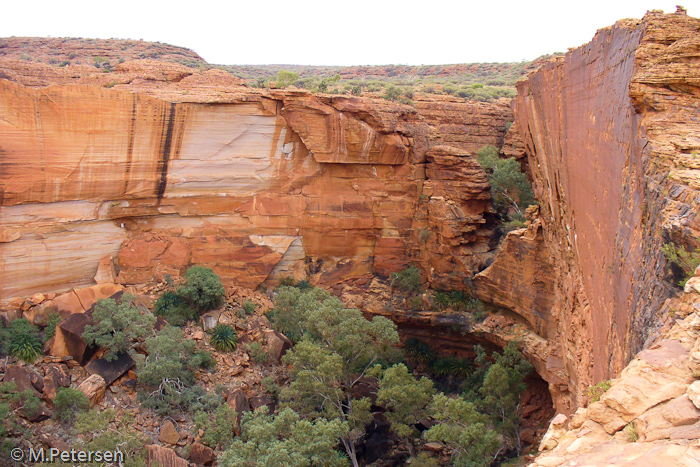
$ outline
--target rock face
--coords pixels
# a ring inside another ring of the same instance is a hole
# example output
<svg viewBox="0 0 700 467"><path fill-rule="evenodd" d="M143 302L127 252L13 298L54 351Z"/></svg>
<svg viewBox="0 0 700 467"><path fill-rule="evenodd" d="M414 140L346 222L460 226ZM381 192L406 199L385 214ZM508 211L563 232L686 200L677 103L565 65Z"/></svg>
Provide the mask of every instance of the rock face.
<svg viewBox="0 0 700 467"><path fill-rule="evenodd" d="M672 292L674 280L669 280L661 244L672 242L694 249L700 244L700 221L698 203L700 192L700 160L695 151L700 149L700 126L696 121L698 101L697 49L700 43L700 20L680 14L665 15L652 11L641 20L625 20L598 32L591 42L547 63L518 84L516 123L527 149L536 195L540 202L544 246L554 268L554 296L550 313L556 325L550 344L568 374L573 399L559 405L565 413L586 402L585 387L617 375L660 325L663 311L661 305ZM537 292L531 287L529 297Z"/></svg>
<svg viewBox="0 0 700 467"><path fill-rule="evenodd" d="M687 318L677 321L662 339L636 356L598 401L578 410L569 418L560 413L553 421L540 446L541 454L531 466L535 467L581 465L694 466L700 458L700 448L697 441L700 436L700 411L691 401L697 374L691 356L692 350L700 347L700 315L692 312Z"/></svg>
<svg viewBox="0 0 700 467"><path fill-rule="evenodd" d="M421 102L417 109L380 100L312 95L297 91L275 91L263 94L238 86L236 81L211 71L202 73L172 64L159 65L148 60L124 62L108 74L74 68L82 85L74 85L64 69L0 59L0 70L14 81L0 79L0 156L4 169L0 175L0 271L0 302L38 292L58 291L111 279L128 286L179 274L194 263L213 267L225 282L253 288L266 281L273 283L283 276L307 277L323 284L372 272L387 274L418 260L434 284L463 289L492 256L489 194L483 171L473 159L473 151L487 144L499 145L512 112L505 103ZM431 243L419 239L429 231L436 233ZM54 81L62 85L29 88L21 83L42 86ZM32 72L41 76L40 82L31 80ZM468 129L469 137L455 137Z"/></svg>

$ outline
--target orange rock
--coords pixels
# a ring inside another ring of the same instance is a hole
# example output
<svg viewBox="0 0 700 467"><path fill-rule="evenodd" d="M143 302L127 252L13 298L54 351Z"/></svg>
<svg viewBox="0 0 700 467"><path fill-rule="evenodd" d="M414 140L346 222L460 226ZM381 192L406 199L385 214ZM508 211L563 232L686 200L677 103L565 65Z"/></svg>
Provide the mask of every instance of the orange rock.
<svg viewBox="0 0 700 467"><path fill-rule="evenodd" d="M162 426L160 430L159 439L161 442L173 445L176 445L180 440L180 435L175 426L172 422L168 420Z"/></svg>
<svg viewBox="0 0 700 467"><path fill-rule="evenodd" d="M104 396L106 388L105 380L99 374L93 374L80 384L77 389L85 394L91 402L93 406L101 401Z"/></svg>

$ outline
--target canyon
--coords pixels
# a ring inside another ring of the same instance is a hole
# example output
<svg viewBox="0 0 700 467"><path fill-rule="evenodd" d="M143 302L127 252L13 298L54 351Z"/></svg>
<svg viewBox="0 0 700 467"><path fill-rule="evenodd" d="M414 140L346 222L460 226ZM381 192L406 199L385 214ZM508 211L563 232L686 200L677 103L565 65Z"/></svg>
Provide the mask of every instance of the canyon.
<svg viewBox="0 0 700 467"><path fill-rule="evenodd" d="M383 309L378 298L390 292L376 284L412 264L421 270L424 289L468 291L500 311L470 329L464 348L481 341L500 347L515 339L548 387L558 417L543 442L540 466L591 461L596 446L605 446L607 463L618 452L688 465L700 456L696 430L678 434L671 420L663 434L650 429L665 405L690 407L699 338L700 269L682 290L662 247L670 243L692 250L700 247L700 121L700 21L678 11L675 15L652 11L640 20L624 20L599 31L590 43L543 63L517 84L518 98L488 103L417 93L411 106L373 98L314 93L296 89L254 89L221 69L202 70L134 55L107 73L88 65L53 66L0 55L0 305L6 312L30 311L26 297L79 290L97 283L142 288L177 277L194 263L212 267L228 287L271 288L288 276L325 287L368 314L389 316L408 332L460 348L460 337L435 315ZM516 157L531 178L539 206L528 209L528 227L505 234L492 204L488 178L474 154L488 144L498 147L503 157ZM638 451L619 440L622 428L633 422L645 427ZM588 388L612 379L612 390L598 402L592 400ZM642 376L651 382L644 393L630 395ZM700 414L683 420L682 426L697 427ZM676 361L677 372L661 362L666 358Z"/></svg>

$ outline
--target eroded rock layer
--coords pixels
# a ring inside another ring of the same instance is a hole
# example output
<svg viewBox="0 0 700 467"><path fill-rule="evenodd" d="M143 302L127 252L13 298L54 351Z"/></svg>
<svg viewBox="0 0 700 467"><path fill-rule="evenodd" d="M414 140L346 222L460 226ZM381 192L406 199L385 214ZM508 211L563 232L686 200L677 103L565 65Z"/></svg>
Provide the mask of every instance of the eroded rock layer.
<svg viewBox="0 0 700 467"><path fill-rule="evenodd" d="M212 266L226 281L251 288L287 275L327 283L372 272L387 274L418 260L434 283L462 289L492 257L489 190L483 170L473 159L473 149L501 142L512 110L504 103L484 104L450 103L450 111L467 115L463 124L478 127L468 145L436 146L444 129L412 108L381 100L311 95L300 91L255 92L213 71L202 72L147 60L126 62L107 74L76 67L73 76L59 68L44 76L47 65L22 63L0 59L0 69L13 80L0 80L0 226L0 300L91 284L100 264L99 282L113 275L120 284L142 284L169 274L176 275L194 263ZM442 102L423 102L421 111L447 116ZM421 232L436 232L431 243ZM95 85L66 84L77 75L77 82Z"/></svg>
<svg viewBox="0 0 700 467"><path fill-rule="evenodd" d="M551 61L519 83L515 120L528 152L536 196L540 200L543 240L556 273L552 312L557 327L550 344L559 349L573 394L569 411L586 401L585 387L617 375L662 322L661 303L672 293L675 280L669 280L661 245L670 241L692 249L700 245L699 182L700 160L695 152L700 146L700 123L696 122L699 103L700 20L680 14L665 15L653 11L641 20L626 20L599 31L590 43ZM511 310L519 305L510 300Z"/></svg>

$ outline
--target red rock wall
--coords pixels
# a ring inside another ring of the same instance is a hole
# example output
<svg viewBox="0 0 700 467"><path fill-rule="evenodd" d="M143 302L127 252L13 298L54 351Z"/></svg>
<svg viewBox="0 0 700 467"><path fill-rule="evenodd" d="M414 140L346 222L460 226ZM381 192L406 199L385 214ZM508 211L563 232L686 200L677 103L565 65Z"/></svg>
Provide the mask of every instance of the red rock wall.
<svg viewBox="0 0 700 467"><path fill-rule="evenodd" d="M672 289L665 279L664 259L658 247L671 236L686 244L698 244L698 163L691 154L700 141L700 127L696 121L699 90L697 78L700 21L686 16L651 13L642 20L625 20L598 32L591 42L545 64L518 84L516 123L527 148L536 196L540 201L544 240L556 272L553 312L557 322L556 334L551 343L557 350L575 396L569 410L581 404L588 385L616 376L659 324L659 306Z"/></svg>
<svg viewBox="0 0 700 467"><path fill-rule="evenodd" d="M263 95L241 88L221 87L228 92L227 102L207 103L216 94L216 85L208 81L199 88L191 83L161 81L149 83L133 78L139 67L125 62L134 83L112 87L73 85L32 88L0 79L0 154L3 170L0 174L0 300L91 284L100 260L112 256L119 283L138 284L180 272L190 264L211 265L227 282L252 287L288 274L327 283L373 271L384 275L403 268L411 261L418 261L434 283L461 288L491 258L488 189L483 172L466 148L428 149L440 139L440 128L427 125L415 109L385 101L340 97L316 97L303 92L279 91ZM480 127L470 144L476 148L501 142L509 109L503 104L452 104L452 113L467 112L471 123ZM430 247L420 241L418 231L436 232ZM444 102L431 111L441 115ZM32 76L31 66L22 76Z"/></svg>

